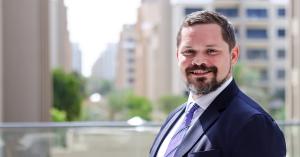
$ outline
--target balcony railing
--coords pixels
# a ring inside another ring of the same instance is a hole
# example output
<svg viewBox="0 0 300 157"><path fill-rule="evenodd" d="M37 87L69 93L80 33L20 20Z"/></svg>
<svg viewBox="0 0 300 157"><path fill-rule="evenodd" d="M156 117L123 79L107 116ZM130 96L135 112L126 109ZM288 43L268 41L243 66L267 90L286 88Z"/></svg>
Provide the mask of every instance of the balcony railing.
<svg viewBox="0 0 300 157"><path fill-rule="evenodd" d="M160 128L160 124L154 123L145 123L136 125L125 122L69 122L67 123L4 123L0 124L0 157L100 157L115 157L119 156L128 157L147 157L151 145ZM296 157L300 156L300 122L278 122L285 134L288 148L288 157Z"/></svg>

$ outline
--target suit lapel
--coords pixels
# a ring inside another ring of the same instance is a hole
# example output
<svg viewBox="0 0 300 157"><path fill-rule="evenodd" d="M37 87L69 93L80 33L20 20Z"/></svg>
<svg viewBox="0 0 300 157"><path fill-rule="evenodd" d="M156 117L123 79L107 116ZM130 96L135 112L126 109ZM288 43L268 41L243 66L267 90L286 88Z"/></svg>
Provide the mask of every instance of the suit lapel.
<svg viewBox="0 0 300 157"><path fill-rule="evenodd" d="M213 109L212 109L204 112L201 116L199 120L195 122L195 123L190 130L183 140L176 152L175 155L176 156L184 156L193 146L204 134L209 127L214 124L214 122L218 119L219 115L219 113L217 110Z"/></svg>
<svg viewBox="0 0 300 157"><path fill-rule="evenodd" d="M151 150L150 155L152 157L156 156L156 155L161 144L169 132L171 128L172 128L179 118L184 112L184 111L186 104L182 104L174 113L175 114L171 114L171 117L166 122L166 123L162 129L159 133L155 141Z"/></svg>
<svg viewBox="0 0 300 157"><path fill-rule="evenodd" d="M175 154L175 157L180 157L185 155L197 142L205 133L218 119L221 113L230 103L230 102L233 98L238 92L239 91L234 81L232 81L216 98L204 112L200 117L199 120L197 120L188 133L185 137L177 150Z"/></svg>

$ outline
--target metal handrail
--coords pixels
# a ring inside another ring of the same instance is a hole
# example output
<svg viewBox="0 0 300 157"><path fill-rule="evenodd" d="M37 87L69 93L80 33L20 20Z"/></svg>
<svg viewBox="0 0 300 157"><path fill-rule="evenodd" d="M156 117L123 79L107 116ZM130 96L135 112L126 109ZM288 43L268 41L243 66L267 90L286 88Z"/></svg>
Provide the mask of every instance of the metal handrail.
<svg viewBox="0 0 300 157"><path fill-rule="evenodd" d="M82 122L6 122L0 123L0 129L3 128L72 128L93 127L98 127L125 128L146 127L160 127L162 123L154 122L145 122L141 124L138 124L134 125L129 123L125 121L101 121L97 122L89 121L86 121ZM291 126L300 126L300 121L277 121L278 125L282 127Z"/></svg>
<svg viewBox="0 0 300 157"><path fill-rule="evenodd" d="M161 125L161 123L153 122L147 122L140 124L136 124L136 125L128 123L129 122L123 121L108 121L94 122L86 121L84 122L18 122L0 123L0 129L3 128L63 128L90 127L110 127L123 128L145 127L160 127Z"/></svg>
<svg viewBox="0 0 300 157"><path fill-rule="evenodd" d="M283 127L288 126L300 126L300 121L298 120L291 120L287 121L277 121L277 124Z"/></svg>

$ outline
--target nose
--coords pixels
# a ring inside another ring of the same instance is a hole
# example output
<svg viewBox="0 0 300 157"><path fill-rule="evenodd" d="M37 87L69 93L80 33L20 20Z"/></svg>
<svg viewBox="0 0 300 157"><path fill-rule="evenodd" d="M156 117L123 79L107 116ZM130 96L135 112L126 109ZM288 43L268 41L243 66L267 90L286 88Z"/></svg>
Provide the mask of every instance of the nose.
<svg viewBox="0 0 300 157"><path fill-rule="evenodd" d="M203 64L207 65L208 61L207 63L207 59L199 54L198 54L193 58L192 63L192 65L198 65L199 66Z"/></svg>

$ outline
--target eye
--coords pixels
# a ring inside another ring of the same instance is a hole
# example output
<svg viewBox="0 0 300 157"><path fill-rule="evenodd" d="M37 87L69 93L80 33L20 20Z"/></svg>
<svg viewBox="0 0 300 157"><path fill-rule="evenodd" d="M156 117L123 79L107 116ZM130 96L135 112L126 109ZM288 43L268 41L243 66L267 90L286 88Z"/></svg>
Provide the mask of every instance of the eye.
<svg viewBox="0 0 300 157"><path fill-rule="evenodd" d="M191 49L188 49L183 51L180 53L184 56L190 56L194 54L195 52L195 51Z"/></svg>
<svg viewBox="0 0 300 157"><path fill-rule="evenodd" d="M207 54L212 55L218 54L216 53L219 52L215 49L207 49Z"/></svg>

